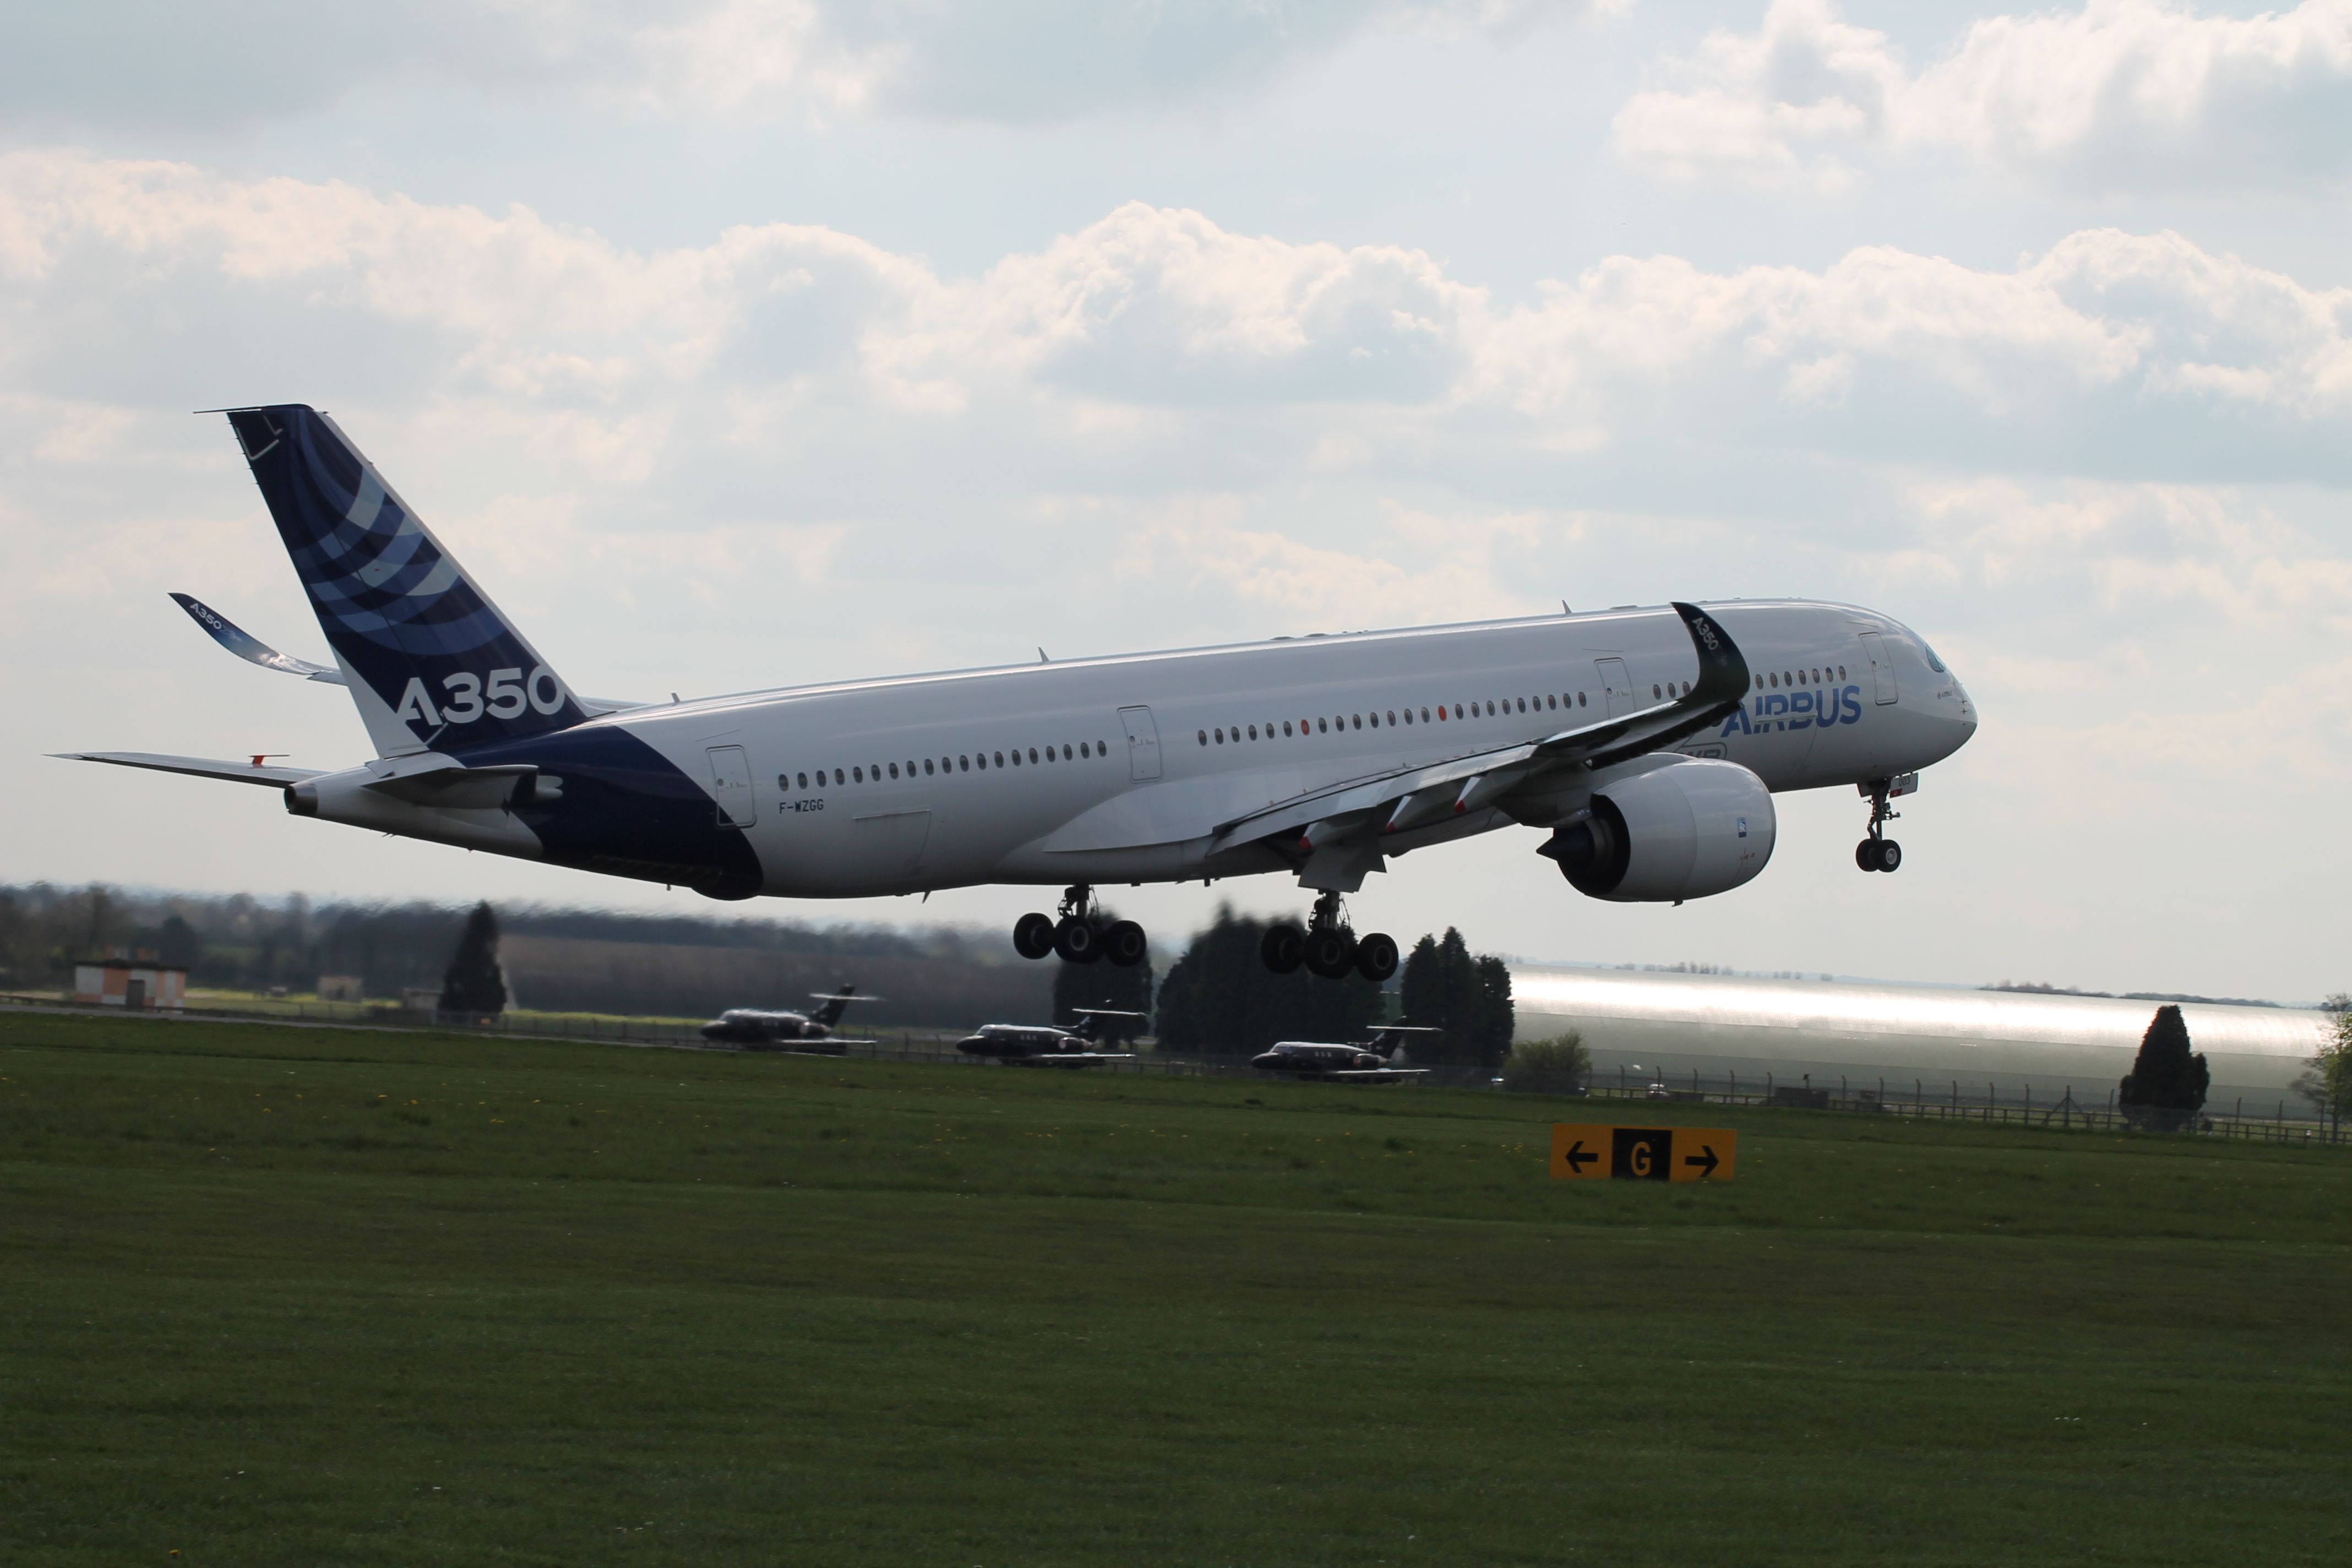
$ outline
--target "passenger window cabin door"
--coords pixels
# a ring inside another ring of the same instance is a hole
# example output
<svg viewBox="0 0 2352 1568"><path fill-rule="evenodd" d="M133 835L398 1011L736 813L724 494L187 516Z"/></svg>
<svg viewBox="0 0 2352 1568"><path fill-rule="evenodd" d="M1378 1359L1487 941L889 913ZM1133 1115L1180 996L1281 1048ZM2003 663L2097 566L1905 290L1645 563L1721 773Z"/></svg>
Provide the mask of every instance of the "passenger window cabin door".
<svg viewBox="0 0 2352 1568"><path fill-rule="evenodd" d="M756 818L751 771L745 749L738 745L707 748L719 826L743 828L752 826Z"/></svg>
<svg viewBox="0 0 2352 1568"><path fill-rule="evenodd" d="M1884 646L1881 634L1874 632L1858 633L1858 638L1872 671L1874 700L1879 705L1895 704L1900 697L1895 668Z"/></svg>
<svg viewBox="0 0 2352 1568"><path fill-rule="evenodd" d="M1615 717L1633 711L1638 705L1634 701L1632 682L1623 660L1616 658L1605 658L1596 660L1598 675L1603 691L1605 716Z"/></svg>
<svg viewBox="0 0 2352 1568"><path fill-rule="evenodd" d="M1118 711L1127 736L1131 781L1145 782L1159 779L1161 775L1160 742L1153 716L1146 705L1121 708Z"/></svg>

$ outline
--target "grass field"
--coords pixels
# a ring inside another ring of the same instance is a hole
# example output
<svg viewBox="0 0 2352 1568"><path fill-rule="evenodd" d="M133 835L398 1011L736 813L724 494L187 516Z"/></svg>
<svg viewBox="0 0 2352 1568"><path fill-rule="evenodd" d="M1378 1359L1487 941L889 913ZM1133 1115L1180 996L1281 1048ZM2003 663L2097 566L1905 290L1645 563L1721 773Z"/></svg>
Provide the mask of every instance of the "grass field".
<svg viewBox="0 0 2352 1568"><path fill-rule="evenodd" d="M2352 1152L1949 1126L1799 1111L1609 1107L1740 1130L1739 1180L1722 1188L1549 1181L1548 1123L1602 1106L1460 1091L1141 1079L337 1030L19 1016L0 1025L0 1562L46 1564L806 1563L2338 1563L2352 1539Z"/></svg>

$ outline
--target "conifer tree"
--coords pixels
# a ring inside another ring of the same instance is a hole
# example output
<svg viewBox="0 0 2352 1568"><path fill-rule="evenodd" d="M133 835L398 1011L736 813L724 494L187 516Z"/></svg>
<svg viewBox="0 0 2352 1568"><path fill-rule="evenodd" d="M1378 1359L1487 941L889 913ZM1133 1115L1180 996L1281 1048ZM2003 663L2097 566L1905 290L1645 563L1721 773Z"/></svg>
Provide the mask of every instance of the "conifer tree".
<svg viewBox="0 0 2352 1568"><path fill-rule="evenodd" d="M2158 1008L2145 1035L2131 1071L2123 1078L2116 1099L2122 1108L2157 1125L2179 1127L2204 1105L2210 1084L2210 1068L2203 1055L2192 1053L2190 1040L2179 1006L2168 1004Z"/></svg>
<svg viewBox="0 0 2352 1568"><path fill-rule="evenodd" d="M443 1013L474 1016L493 1016L504 1011L509 998L505 979L498 959L499 931L494 915L486 901L478 904L467 920L445 977L439 1005Z"/></svg>
<svg viewBox="0 0 2352 1568"><path fill-rule="evenodd" d="M1458 930L1449 927L1443 938L1425 935L1415 943L1402 972L1400 996L1403 1022L1438 1028L1441 1032L1407 1047L1415 1060L1496 1066L1508 1052L1516 1020L1507 966L1496 955L1472 955Z"/></svg>

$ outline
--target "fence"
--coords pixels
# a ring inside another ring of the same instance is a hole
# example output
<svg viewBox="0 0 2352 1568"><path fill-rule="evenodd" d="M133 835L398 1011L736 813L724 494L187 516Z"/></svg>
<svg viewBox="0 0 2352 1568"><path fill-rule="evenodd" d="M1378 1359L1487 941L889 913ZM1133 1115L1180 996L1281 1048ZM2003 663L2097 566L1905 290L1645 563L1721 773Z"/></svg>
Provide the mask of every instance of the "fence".
<svg viewBox="0 0 2352 1568"><path fill-rule="evenodd" d="M1681 1077L1643 1080L1621 1067L1614 1075L1598 1074L1588 1092L1602 1098L1824 1110L1937 1120L2110 1131L2149 1127L2158 1117L2117 1107L2112 1088L2092 1104L2077 1099L2071 1085L2053 1097L2045 1090L2038 1100L2030 1083L2004 1095L1997 1083L1986 1082L1982 1095L1954 1079L1937 1084L1915 1077L1906 1093L1900 1081L1880 1078L1866 1085L1842 1075L1834 1091L1804 1077L1793 1084L1767 1074L1743 1082L1735 1072L1711 1080L1694 1070L1686 1083ZM2341 1121L2284 1097L2249 1109L2242 1097L2225 1107L2210 1105L2168 1130L2267 1142L2346 1142Z"/></svg>

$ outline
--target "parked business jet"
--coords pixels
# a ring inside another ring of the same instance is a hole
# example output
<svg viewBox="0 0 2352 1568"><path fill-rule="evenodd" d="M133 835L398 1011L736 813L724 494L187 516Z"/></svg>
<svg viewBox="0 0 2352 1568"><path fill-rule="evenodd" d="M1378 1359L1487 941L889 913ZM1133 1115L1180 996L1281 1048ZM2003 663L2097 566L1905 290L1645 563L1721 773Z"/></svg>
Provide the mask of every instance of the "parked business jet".
<svg viewBox="0 0 2352 1568"><path fill-rule="evenodd" d="M1358 1082L1386 1083L1425 1075L1428 1069L1400 1067L1395 1058L1408 1036L1440 1032L1433 1026L1400 1025L1376 1026L1370 1040L1357 1045L1292 1041L1277 1042L1268 1050L1253 1058L1250 1065L1256 1070L1292 1078Z"/></svg>
<svg viewBox="0 0 2352 1568"><path fill-rule="evenodd" d="M1108 1061L1131 1059L1131 1053L1104 1051L1104 1037L1114 1019L1143 1020L1146 1014L1111 1009L1076 1009L1077 1023L1074 1029L1056 1026L982 1025L973 1035L958 1042L957 1050L967 1055L1028 1065L1061 1067L1094 1067Z"/></svg>
<svg viewBox="0 0 2352 1568"><path fill-rule="evenodd" d="M1013 935L1023 955L1131 963L1145 954L1144 932L1129 921L1099 927L1092 885L1286 873L1318 895L1307 924L1274 927L1263 955L1274 969L1386 979L1398 962L1393 940L1351 931L1341 900L1391 858L1519 824L1549 832L1541 848L1577 890L1600 900L1675 902L1736 889L1761 873L1776 845L1774 792L1853 785L1872 803L1857 864L1890 872L1900 863L1888 803L1972 735L1978 716L1961 684L1918 636L1877 612L1815 601L1737 601L1357 633L824 684L646 706L577 697L326 415L292 404L226 411L335 658L329 667L279 656L209 612L194 616L240 658L350 689L377 754L335 772L127 752L71 756L276 787L293 816L691 889L715 899L869 897L998 882L1065 887L1057 917L1024 915Z"/></svg>
<svg viewBox="0 0 2352 1568"><path fill-rule="evenodd" d="M855 985L845 984L836 994L811 994L822 1005L812 1014L753 1009L730 1009L699 1027L702 1037L715 1042L734 1043L753 1047L791 1042L828 1041L849 1004L882 999L856 994Z"/></svg>

